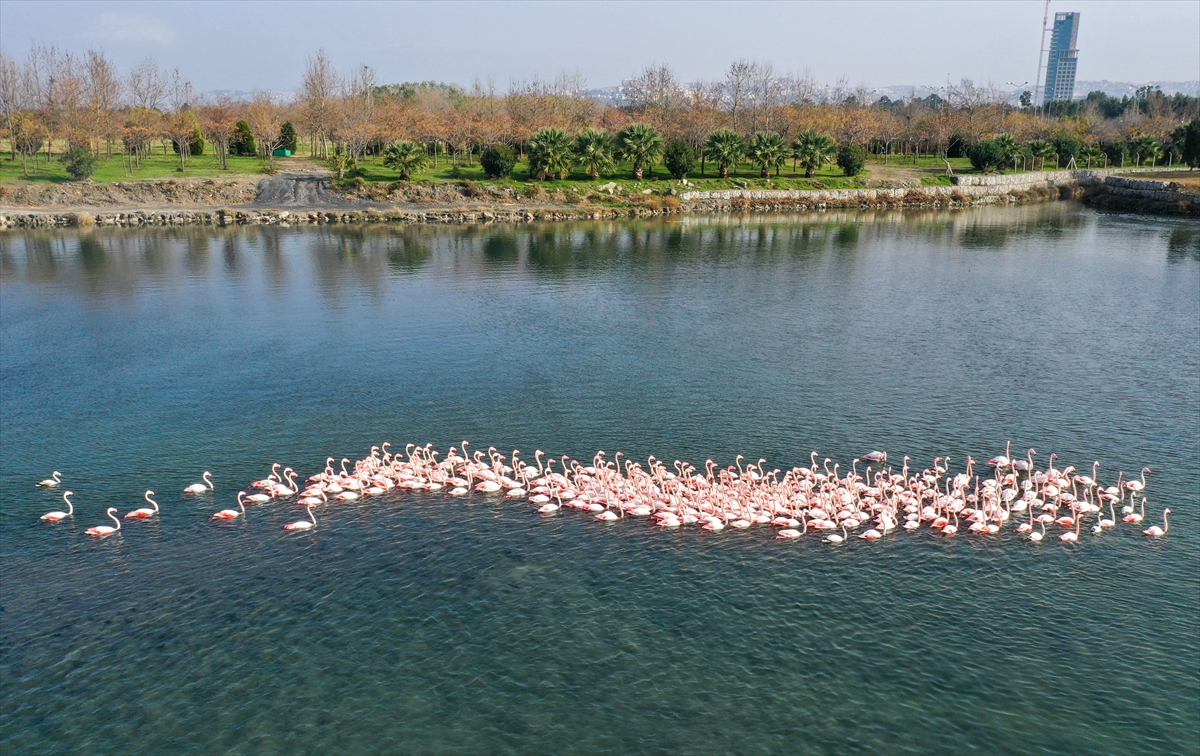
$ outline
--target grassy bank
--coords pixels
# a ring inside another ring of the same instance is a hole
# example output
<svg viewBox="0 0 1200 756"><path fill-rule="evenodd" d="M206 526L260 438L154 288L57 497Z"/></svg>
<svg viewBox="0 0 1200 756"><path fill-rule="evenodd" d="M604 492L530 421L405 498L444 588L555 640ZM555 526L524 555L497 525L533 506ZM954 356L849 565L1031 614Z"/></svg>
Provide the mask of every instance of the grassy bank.
<svg viewBox="0 0 1200 756"><path fill-rule="evenodd" d="M179 172L179 156L170 151L165 156L159 151L144 160L131 174L127 174L119 156L110 158L102 157L98 160L91 180L98 182L129 181L148 179L195 177L229 177L239 175L262 175L267 173L267 164L254 157L228 157L229 170L223 170L216 155L207 154L188 158L187 171ZM6 153L0 159L0 183L16 182L49 183L70 181L71 179L57 154L52 161L46 162L44 154L40 155L36 169L32 160L28 161L29 175L26 176L22 161L12 159L11 153Z"/></svg>

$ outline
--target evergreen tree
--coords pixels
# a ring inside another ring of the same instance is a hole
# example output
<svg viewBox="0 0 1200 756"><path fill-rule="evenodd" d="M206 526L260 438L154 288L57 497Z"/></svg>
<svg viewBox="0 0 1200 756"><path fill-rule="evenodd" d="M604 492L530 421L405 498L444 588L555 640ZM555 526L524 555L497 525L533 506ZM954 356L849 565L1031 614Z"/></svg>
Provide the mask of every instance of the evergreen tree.
<svg viewBox="0 0 1200 756"><path fill-rule="evenodd" d="M1200 119L1193 119L1187 126L1183 141L1182 160L1191 168L1195 168L1200 167Z"/></svg>
<svg viewBox="0 0 1200 756"><path fill-rule="evenodd" d="M255 156L257 153L257 146L247 120L241 120L236 123L233 136L230 141L229 146L229 150L230 154L245 156Z"/></svg>
<svg viewBox="0 0 1200 756"><path fill-rule="evenodd" d="M280 140L279 148L290 151L294 155L297 151L297 147L298 141L296 132L291 122L287 121L282 124L280 131Z"/></svg>

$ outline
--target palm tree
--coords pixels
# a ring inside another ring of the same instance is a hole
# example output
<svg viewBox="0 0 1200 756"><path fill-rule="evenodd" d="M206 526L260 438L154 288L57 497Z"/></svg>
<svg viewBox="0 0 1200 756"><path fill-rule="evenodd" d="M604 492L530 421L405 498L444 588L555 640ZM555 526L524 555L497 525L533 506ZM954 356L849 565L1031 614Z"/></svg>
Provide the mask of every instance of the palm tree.
<svg viewBox="0 0 1200 756"><path fill-rule="evenodd" d="M1016 140L1011 134L1006 133L1002 133L997 136L993 140L999 149L1001 156L1001 163L1006 163L1011 160L1013 164L1013 169L1016 170L1016 162L1020 155L1020 147Z"/></svg>
<svg viewBox="0 0 1200 756"><path fill-rule="evenodd" d="M720 178L729 178L729 168L735 165L745 152L745 141L741 135L734 131L726 129L722 129L712 133L705 139L704 152L718 164Z"/></svg>
<svg viewBox="0 0 1200 756"><path fill-rule="evenodd" d="M1080 157L1086 160L1086 166L1089 170L1093 161L1100 161L1105 158L1105 154L1097 144L1088 144L1081 150Z"/></svg>
<svg viewBox="0 0 1200 756"><path fill-rule="evenodd" d="M779 169L789 153L785 140L776 132L757 132L748 145L747 153L753 163L759 166L761 178L768 178L770 169L774 167L778 176Z"/></svg>
<svg viewBox="0 0 1200 756"><path fill-rule="evenodd" d="M810 129L800 134L793 143L792 147L796 158L805 169L805 178L812 178L816 170L832 161L836 153L836 144L830 136Z"/></svg>
<svg viewBox="0 0 1200 756"><path fill-rule="evenodd" d="M424 145L409 141L399 141L385 149L383 162L385 166L398 170L400 180L408 181L415 172L425 165L427 157Z"/></svg>
<svg viewBox="0 0 1200 756"><path fill-rule="evenodd" d="M1044 166L1046 158L1056 155L1054 145L1044 140L1038 139L1030 142L1028 146L1031 156L1035 159L1040 159L1040 169L1044 170Z"/></svg>
<svg viewBox="0 0 1200 756"><path fill-rule="evenodd" d="M562 130L553 128L544 128L533 135L529 141L529 156L530 172L538 181L543 180L549 175L563 179L567 178L574 156L571 140Z"/></svg>
<svg viewBox="0 0 1200 756"><path fill-rule="evenodd" d="M664 147L662 135L651 126L638 123L626 127L619 132L616 139L618 149L623 158L633 161L633 179L638 180L642 179L645 163L651 163L662 155Z"/></svg>
<svg viewBox="0 0 1200 756"><path fill-rule="evenodd" d="M601 173L611 172L615 167L613 156L613 141L611 136L603 130L588 128L578 134L575 141L575 153L576 161L587 170L589 176L594 179L599 177Z"/></svg>
<svg viewBox="0 0 1200 756"><path fill-rule="evenodd" d="M1160 153L1159 141L1151 135L1142 135L1131 141L1130 145L1135 155L1135 165L1141 166L1145 160L1151 160L1152 166Z"/></svg>

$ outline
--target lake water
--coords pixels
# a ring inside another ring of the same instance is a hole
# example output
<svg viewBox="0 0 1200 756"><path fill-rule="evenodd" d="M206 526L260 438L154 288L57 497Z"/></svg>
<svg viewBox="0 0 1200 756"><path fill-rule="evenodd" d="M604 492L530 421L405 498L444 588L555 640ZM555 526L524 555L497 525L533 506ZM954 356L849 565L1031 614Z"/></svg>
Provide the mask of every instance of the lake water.
<svg viewBox="0 0 1200 756"><path fill-rule="evenodd" d="M1200 488L1200 222L1106 215L1065 203L956 212L681 218L666 221L508 227L178 229L0 234L0 746L3 753L789 753L1200 753ZM575 512L543 519L527 504L409 492L318 510L319 527L298 536L280 528L304 513L292 503L260 505L230 526L207 521L276 460L313 474L328 456L361 458L374 443L430 442L442 450L467 438L474 445L591 457L595 450L728 465L738 453L782 467L808 463L811 450L844 462L876 448L923 466L1002 454L1006 441L1084 468L1099 459L1105 483L1148 466L1148 522L1174 509L1169 536L1152 541L1128 524L1071 545L1016 536L936 538L926 532L831 546L814 537L783 543L765 526L742 532L656 531L643 520L601 524ZM97 542L82 535L111 505L132 510L147 487L160 492L161 517ZM76 517L53 526L36 519L62 499L33 485L57 469L75 495ZM213 471L216 497L179 496L205 469Z"/></svg>

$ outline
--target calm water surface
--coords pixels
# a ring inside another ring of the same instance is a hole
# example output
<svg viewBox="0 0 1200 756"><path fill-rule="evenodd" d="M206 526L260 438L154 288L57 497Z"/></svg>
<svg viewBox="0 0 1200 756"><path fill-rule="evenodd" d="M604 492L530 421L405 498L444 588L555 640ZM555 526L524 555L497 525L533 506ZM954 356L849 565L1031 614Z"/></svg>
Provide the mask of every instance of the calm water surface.
<svg viewBox="0 0 1200 756"><path fill-rule="evenodd" d="M931 214L837 215L485 228L324 228L0 234L0 749L5 753L1049 753L1200 753L1200 542L1196 472L1200 434L1200 222L1099 215L1069 204ZM990 457L1011 441L1084 468L1100 459L1102 480L1150 466L1148 520L1173 507L1170 536L1153 542L1128 525L1070 546L1001 537L896 536L874 543L775 542L771 530L656 532L642 521L601 525L573 512L542 519L528 505L410 493L322 509L314 532L287 535L280 527L303 512L290 503L256 507L232 526L206 520L275 460L315 473L327 455L361 457L374 442L429 441L443 449L461 441L589 457L598 449L694 461L765 457L780 468L807 461L810 450L844 461L877 447L929 467L935 455ZM82 535L111 506L133 509L146 487L161 492L162 516L99 542ZM51 527L36 518L62 501L32 485L54 469L76 493L76 518ZM216 496L185 499L176 493L212 470Z"/></svg>

